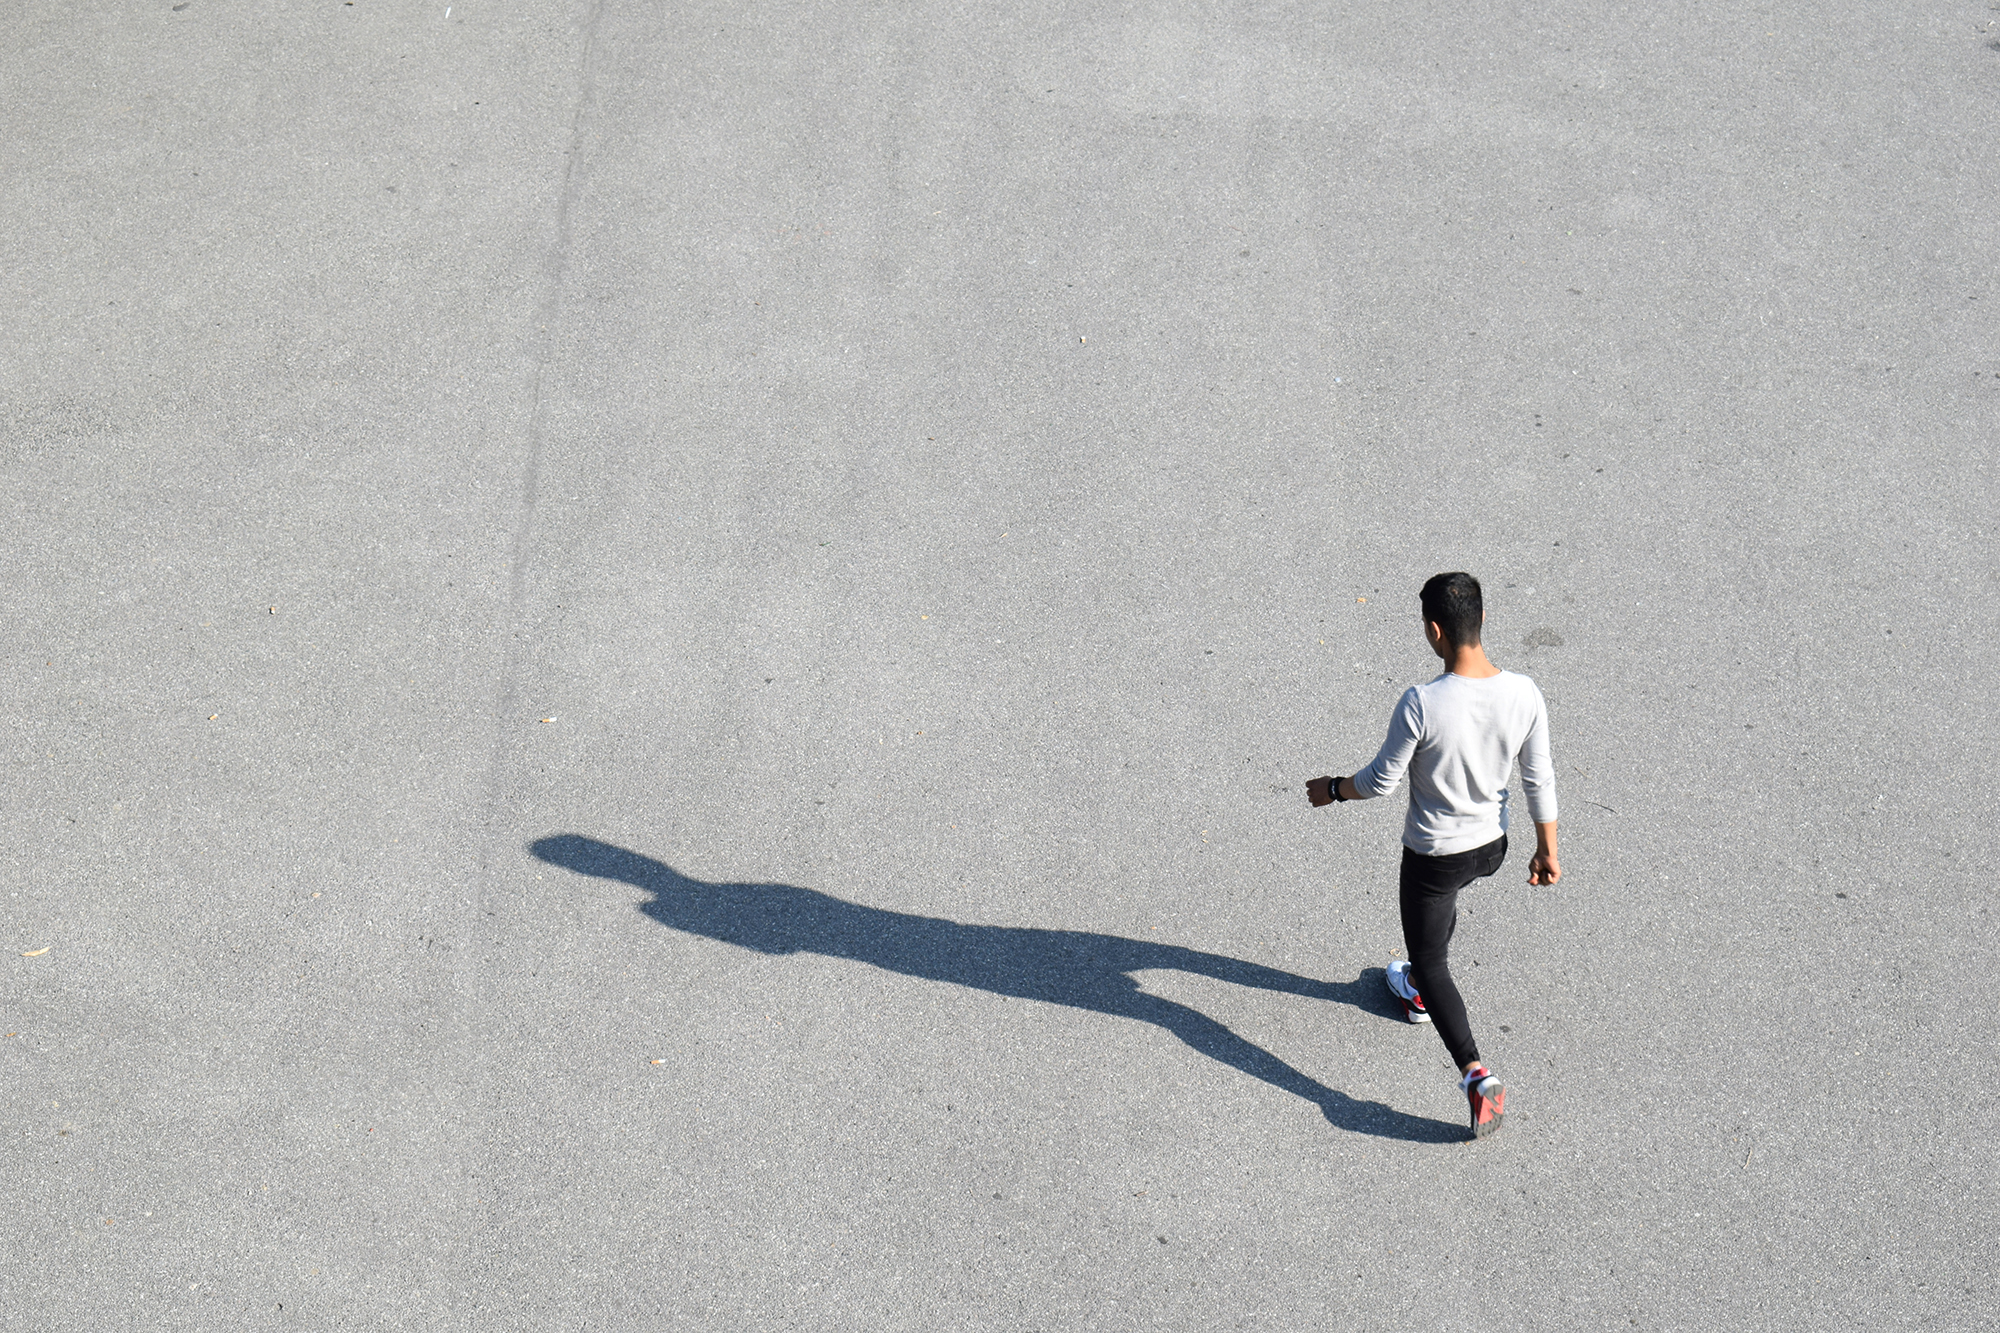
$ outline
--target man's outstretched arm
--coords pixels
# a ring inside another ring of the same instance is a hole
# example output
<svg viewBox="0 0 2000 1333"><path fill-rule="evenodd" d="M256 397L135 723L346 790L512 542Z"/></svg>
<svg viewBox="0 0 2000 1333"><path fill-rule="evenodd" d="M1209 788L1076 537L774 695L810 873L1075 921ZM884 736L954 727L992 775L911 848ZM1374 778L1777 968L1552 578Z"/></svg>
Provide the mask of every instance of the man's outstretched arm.
<svg viewBox="0 0 2000 1333"><path fill-rule="evenodd" d="M1351 777L1313 779L1306 785L1309 802L1316 807L1339 801L1365 800L1392 790L1400 782L1415 751L1422 727L1416 689L1407 689L1392 715L1385 742L1375 759Z"/></svg>

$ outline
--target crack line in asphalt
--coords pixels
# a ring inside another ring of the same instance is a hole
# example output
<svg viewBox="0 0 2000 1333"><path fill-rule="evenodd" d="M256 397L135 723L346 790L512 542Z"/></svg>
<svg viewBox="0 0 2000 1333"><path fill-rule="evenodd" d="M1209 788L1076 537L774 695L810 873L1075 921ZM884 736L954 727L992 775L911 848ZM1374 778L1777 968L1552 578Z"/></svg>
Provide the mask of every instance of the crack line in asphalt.
<svg viewBox="0 0 2000 1333"><path fill-rule="evenodd" d="M577 100L570 127L554 221L552 246L544 261L543 291L534 313L538 345L532 382L527 454L522 473L520 511L510 549L509 591L503 623L507 639L493 714L494 728L490 761L480 803L481 847L474 870L480 923L486 919L487 888L495 861L492 837L503 792L502 776L511 744L510 721L516 709L525 652L523 608L534 535L548 418L544 384L556 341L554 329L559 314L571 240L573 204L588 112L594 98L594 59L603 7L602 0L594 0L584 23ZM465 966L481 968L478 948ZM476 996L477 985L460 988Z"/></svg>

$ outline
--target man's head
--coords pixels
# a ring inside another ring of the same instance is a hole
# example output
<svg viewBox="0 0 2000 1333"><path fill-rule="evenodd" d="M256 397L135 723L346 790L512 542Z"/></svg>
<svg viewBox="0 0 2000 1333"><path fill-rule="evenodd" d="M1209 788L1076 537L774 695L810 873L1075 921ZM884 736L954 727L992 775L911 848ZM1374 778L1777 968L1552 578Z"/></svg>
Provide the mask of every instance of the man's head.
<svg viewBox="0 0 2000 1333"><path fill-rule="evenodd" d="M1423 585L1420 595L1423 618L1427 626L1436 626L1444 641L1451 646L1462 648L1480 644L1483 619L1483 604L1481 588L1477 579L1463 571L1435 575Z"/></svg>

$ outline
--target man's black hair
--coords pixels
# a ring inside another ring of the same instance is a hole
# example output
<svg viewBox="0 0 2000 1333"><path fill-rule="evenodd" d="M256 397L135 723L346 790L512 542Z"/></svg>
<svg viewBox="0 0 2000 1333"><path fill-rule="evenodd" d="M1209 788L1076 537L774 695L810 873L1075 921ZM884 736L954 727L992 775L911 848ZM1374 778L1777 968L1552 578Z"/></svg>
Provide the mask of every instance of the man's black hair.
<svg viewBox="0 0 2000 1333"><path fill-rule="evenodd" d="M1424 584L1420 594L1423 617L1426 623L1437 623L1447 641L1457 648L1480 644L1483 615L1483 601L1481 587L1477 579L1463 571L1435 575Z"/></svg>

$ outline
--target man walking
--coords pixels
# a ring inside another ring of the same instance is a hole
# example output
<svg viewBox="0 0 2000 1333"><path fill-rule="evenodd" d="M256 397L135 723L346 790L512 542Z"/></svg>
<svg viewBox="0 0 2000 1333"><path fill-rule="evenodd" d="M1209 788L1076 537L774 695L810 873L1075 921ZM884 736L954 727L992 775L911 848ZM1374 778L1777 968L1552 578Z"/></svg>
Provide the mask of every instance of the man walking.
<svg viewBox="0 0 2000 1333"><path fill-rule="evenodd" d="M1538 846L1528 866L1530 885L1554 885L1561 875L1557 857L1557 808L1545 700L1531 678L1492 666L1482 648L1483 600L1479 582L1467 573L1445 573L1427 580L1420 593L1425 633L1433 651L1445 662L1445 674L1405 692L1391 718L1386 741L1373 761L1350 777L1313 779L1306 787L1314 807L1387 795L1409 771L1411 790L1404 831L1399 900L1408 961L1390 963L1386 979L1411 1023L1433 1022L1461 1072L1475 1137L1485 1137L1500 1126L1505 1110L1505 1086L1481 1060L1462 998L1447 966L1448 948L1457 923L1457 896L1466 885L1497 872L1507 852L1508 782L1517 756Z"/></svg>

